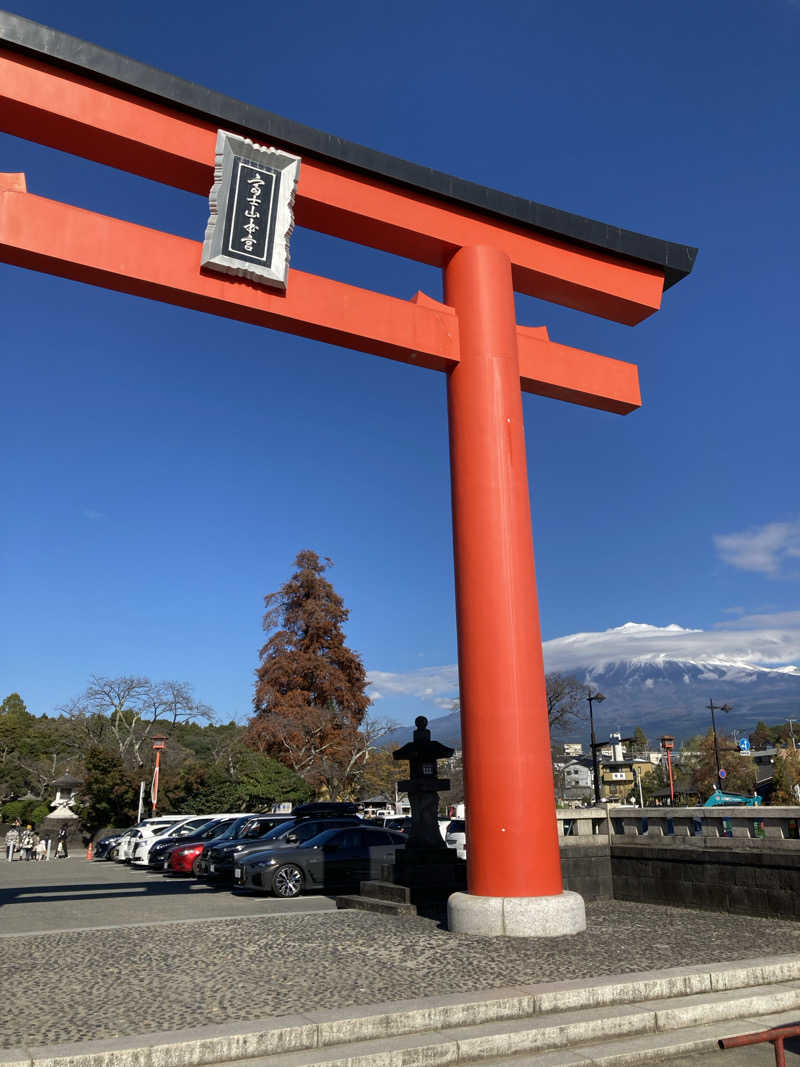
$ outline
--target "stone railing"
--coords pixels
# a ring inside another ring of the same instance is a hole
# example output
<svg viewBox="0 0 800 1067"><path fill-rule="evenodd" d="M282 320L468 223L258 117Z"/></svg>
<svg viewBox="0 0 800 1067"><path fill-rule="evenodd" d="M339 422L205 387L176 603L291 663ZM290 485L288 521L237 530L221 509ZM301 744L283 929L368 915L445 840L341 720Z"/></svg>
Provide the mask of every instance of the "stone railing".
<svg viewBox="0 0 800 1067"><path fill-rule="evenodd" d="M609 813L604 807L575 809L557 808L557 815L559 838L560 845L567 846L574 844L600 844L609 841Z"/></svg>
<svg viewBox="0 0 800 1067"><path fill-rule="evenodd" d="M764 839L794 841L800 849L800 807L778 807L764 806L752 807L737 806L733 807L640 808L630 807L609 807L608 814L609 833L612 840L622 838L643 838L676 842L682 839Z"/></svg>

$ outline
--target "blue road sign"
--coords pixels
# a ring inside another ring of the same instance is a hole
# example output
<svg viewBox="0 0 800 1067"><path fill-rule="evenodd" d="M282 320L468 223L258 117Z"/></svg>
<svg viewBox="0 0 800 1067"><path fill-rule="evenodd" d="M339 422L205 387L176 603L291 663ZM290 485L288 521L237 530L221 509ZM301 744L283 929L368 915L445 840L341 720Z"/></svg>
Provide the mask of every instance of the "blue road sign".
<svg viewBox="0 0 800 1067"><path fill-rule="evenodd" d="M750 742L748 738L740 738L738 741L738 745L741 752L749 752L751 748Z"/></svg>

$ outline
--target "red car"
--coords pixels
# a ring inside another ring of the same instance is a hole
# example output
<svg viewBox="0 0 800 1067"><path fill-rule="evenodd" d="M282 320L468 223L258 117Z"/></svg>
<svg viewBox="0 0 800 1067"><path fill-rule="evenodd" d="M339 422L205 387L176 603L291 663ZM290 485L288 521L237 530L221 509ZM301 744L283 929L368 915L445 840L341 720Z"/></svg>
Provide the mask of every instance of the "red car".
<svg viewBox="0 0 800 1067"><path fill-rule="evenodd" d="M170 873L187 874L194 873L194 863L201 856L205 842L195 842L175 847L170 851L164 868Z"/></svg>

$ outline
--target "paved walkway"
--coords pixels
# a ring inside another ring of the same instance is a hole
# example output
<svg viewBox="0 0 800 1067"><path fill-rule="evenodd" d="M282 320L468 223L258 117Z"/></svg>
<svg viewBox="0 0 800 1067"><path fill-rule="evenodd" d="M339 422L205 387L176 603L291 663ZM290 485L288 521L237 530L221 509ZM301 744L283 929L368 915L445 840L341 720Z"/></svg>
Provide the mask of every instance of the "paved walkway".
<svg viewBox="0 0 800 1067"><path fill-rule="evenodd" d="M387 1001L782 954L800 950L800 923L616 902L588 904L589 931L571 938L532 940L479 938L445 933L431 920L390 918L361 912L331 910L330 898L309 896L293 902L294 914L269 909L283 902L216 891L211 898L232 912L249 906L258 913L230 918L192 918L194 908L206 898L200 890L182 890L183 922L163 921L163 913L151 906L165 891L141 889L143 875L123 867L69 860L60 865L31 865L28 871L0 864L0 931L4 930L6 909L18 909L16 926L28 915L29 929L42 930L42 908L64 909L63 886L78 907L92 906L103 919L116 917L117 926L16 935L0 938L0 983L4 997L0 1023L0 1047L51 1044L205 1026L325 1008L336 1009ZM8 884L31 879L30 886Z"/></svg>
<svg viewBox="0 0 800 1067"><path fill-rule="evenodd" d="M261 896L233 895L229 889L192 878L166 877L161 874L110 862L87 862L82 856L65 860L45 862L0 862L0 934L58 931L122 924L192 919L241 917L304 910L335 910L334 900L320 895L287 902Z"/></svg>

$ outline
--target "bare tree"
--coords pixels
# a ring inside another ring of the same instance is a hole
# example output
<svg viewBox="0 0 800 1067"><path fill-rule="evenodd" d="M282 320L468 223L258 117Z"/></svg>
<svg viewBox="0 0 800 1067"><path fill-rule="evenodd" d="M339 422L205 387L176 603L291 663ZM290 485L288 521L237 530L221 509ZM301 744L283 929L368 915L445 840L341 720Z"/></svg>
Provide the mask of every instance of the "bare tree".
<svg viewBox="0 0 800 1067"><path fill-rule="evenodd" d="M322 755L318 767L319 779L332 800L346 795L350 799L357 799L366 776L368 764L383 740L397 728L395 723L375 719L368 716L362 720L359 729L348 731L338 746L328 748Z"/></svg>
<svg viewBox="0 0 800 1067"><path fill-rule="evenodd" d="M573 676L566 676L556 671L545 676L548 719L551 735L573 725L575 721L586 718L587 713L582 703L588 691L586 686ZM460 699L456 697L441 704L449 711L460 711Z"/></svg>
<svg viewBox="0 0 800 1067"><path fill-rule="evenodd" d="M213 712L208 706L195 702L190 684L171 681L155 683L143 676L123 676L112 678L93 674L85 693L60 709L80 727L86 741L93 744L107 744L111 737L120 757L128 764L141 768L146 763L141 751L157 729L173 729L178 723L213 719Z"/></svg>
<svg viewBox="0 0 800 1067"><path fill-rule="evenodd" d="M566 676L556 672L546 675L546 692L548 719L551 735L562 732L587 716L583 703L588 688L573 676Z"/></svg>

